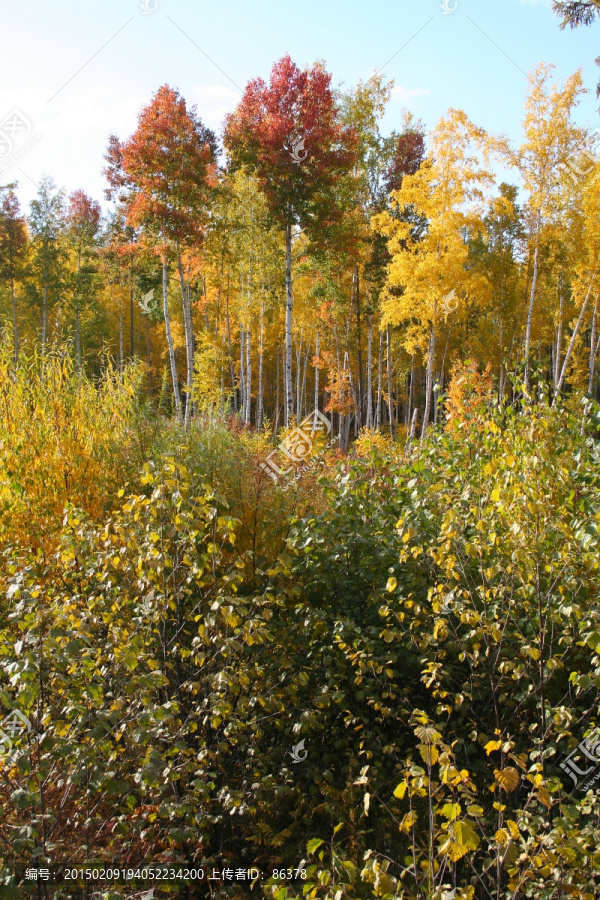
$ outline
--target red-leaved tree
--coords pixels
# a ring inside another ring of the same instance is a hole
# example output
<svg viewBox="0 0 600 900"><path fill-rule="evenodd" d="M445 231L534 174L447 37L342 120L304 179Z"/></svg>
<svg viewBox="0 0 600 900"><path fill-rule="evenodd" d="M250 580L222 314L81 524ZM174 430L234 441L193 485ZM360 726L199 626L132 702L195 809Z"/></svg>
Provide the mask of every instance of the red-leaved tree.
<svg viewBox="0 0 600 900"><path fill-rule="evenodd" d="M257 177L273 217L285 229L286 247L286 328L285 399L286 425L293 416L292 367L292 237L294 225L303 228L311 240L318 240L337 217L336 185L350 169L354 160L355 134L338 120L338 112L331 87L331 77L319 62L309 69L301 70L286 55L273 66L269 84L258 78L248 83L241 101L235 112L226 119L225 143L233 166L243 165Z"/></svg>
<svg viewBox="0 0 600 900"><path fill-rule="evenodd" d="M187 109L185 101L174 89L164 84L139 115L137 131L121 145L115 137L111 137L106 158L108 165L105 171L111 187L109 194L117 197L126 204L128 224L140 229L141 240L162 258L163 310L177 417L182 418L177 368L171 331L168 302L169 262L176 261L181 290L187 361L187 393L185 413L186 427L190 419L194 347L191 302L186 286L182 258L185 249L196 246L202 239L216 177L216 142L214 134L197 118L195 107Z"/></svg>

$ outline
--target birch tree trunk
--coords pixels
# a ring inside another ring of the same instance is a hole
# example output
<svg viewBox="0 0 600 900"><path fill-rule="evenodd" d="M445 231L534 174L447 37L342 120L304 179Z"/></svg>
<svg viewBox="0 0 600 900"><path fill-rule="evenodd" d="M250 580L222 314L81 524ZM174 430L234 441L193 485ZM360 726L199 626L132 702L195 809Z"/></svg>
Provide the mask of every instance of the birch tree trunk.
<svg viewBox="0 0 600 900"><path fill-rule="evenodd" d="M245 420L246 410L246 389L245 366L245 356L244 352L245 346L245 330L240 322L240 412Z"/></svg>
<svg viewBox="0 0 600 900"><path fill-rule="evenodd" d="M77 370L79 375L81 375L81 348L80 325L79 311L80 287L81 249L78 248L76 282L75 324L76 328L76 348Z"/></svg>
<svg viewBox="0 0 600 900"><path fill-rule="evenodd" d="M303 369L302 384L300 394L300 404L298 414L298 421L302 420L306 401L306 375L308 359L310 351L310 345L309 345L306 352Z"/></svg>
<svg viewBox="0 0 600 900"><path fill-rule="evenodd" d="M432 322L429 349L426 378L425 401L425 409L423 417L421 436L421 441L425 440L424 439L429 422L429 418L431 407L433 380L433 371L435 352L435 310L434 317Z"/></svg>
<svg viewBox="0 0 600 900"><path fill-rule="evenodd" d="M590 355L589 374L588 393L593 397L593 390L595 374L595 366L598 348L598 344L600 343L600 337L596 340L597 311L598 307L598 301L596 300L594 307L591 338L590 345Z"/></svg>
<svg viewBox="0 0 600 900"><path fill-rule="evenodd" d="M257 430L262 431L263 413L263 365L264 343L264 284L263 286L261 304L260 334L259 355L258 388L257 415Z"/></svg>
<svg viewBox="0 0 600 900"><path fill-rule="evenodd" d="M525 361L525 370L524 381L527 393L529 390L529 361L531 338L532 317L538 276L539 254L539 221L538 223L535 240L534 259L534 265L529 303L525 339L524 353Z"/></svg>
<svg viewBox="0 0 600 900"><path fill-rule="evenodd" d="M44 357L45 353L47 326L48 289L46 269L44 271L43 299L42 322L42 357Z"/></svg>
<svg viewBox="0 0 600 900"><path fill-rule="evenodd" d="M247 425L251 425L251 410L252 374L251 351L251 331L249 327L246 336L246 392L245 415L245 420Z"/></svg>
<svg viewBox="0 0 600 900"><path fill-rule="evenodd" d="M375 425L376 429L380 429L382 425L382 376L383 354L383 331L379 331L379 336L378 372L376 417Z"/></svg>
<svg viewBox="0 0 600 900"><path fill-rule="evenodd" d="M286 427L291 423L293 412L292 371L292 226L288 223L285 234L286 244L286 308L285 331L285 423Z"/></svg>
<svg viewBox="0 0 600 900"><path fill-rule="evenodd" d="M563 386L565 379L568 365L583 319L592 290L597 269L597 264L593 275L574 330L570 340L566 355L564 360L556 390L553 405L554 406Z"/></svg>
<svg viewBox="0 0 600 900"><path fill-rule="evenodd" d="M226 295L226 325L227 341L230 370L230 375L233 395L234 411L237 415L238 409L237 388L236 384L234 367L232 349L229 310L229 279L228 282L228 287Z"/></svg>
<svg viewBox="0 0 600 900"><path fill-rule="evenodd" d="M354 273L357 313L357 352L358 374L358 380L357 417L356 424L359 432L362 425L363 405L364 392L363 385L362 346L362 334L361 317L360 294L359 270L357 265Z"/></svg>
<svg viewBox="0 0 600 900"><path fill-rule="evenodd" d="M119 372L122 380L124 368L124 354L123 331L123 316L122 301L120 297L119 302Z"/></svg>
<svg viewBox="0 0 600 900"><path fill-rule="evenodd" d="M134 286L133 277L131 277L130 284L130 296L129 300L130 306L130 356L133 360L135 354L134 341Z"/></svg>
<svg viewBox="0 0 600 900"><path fill-rule="evenodd" d="M390 437L394 438L394 420L392 378L391 351L391 327L388 322L387 329L387 377L388 399L388 409L389 417Z"/></svg>
<svg viewBox="0 0 600 900"><path fill-rule="evenodd" d="M276 359L276 401L275 414L274 431L276 434L279 426L280 410L280 356L278 352Z"/></svg>
<svg viewBox="0 0 600 900"><path fill-rule="evenodd" d="M180 424L182 423L181 406L178 377L174 348L171 331L168 301L168 264L165 256L163 257L162 266L163 309L166 336L167 340L172 381L176 414Z"/></svg>
<svg viewBox="0 0 600 900"><path fill-rule="evenodd" d="M367 358L367 396L366 425L367 429L373 429L373 407L372 384L372 348L373 326L373 317L369 315L368 335Z"/></svg>
<svg viewBox="0 0 600 900"><path fill-rule="evenodd" d="M406 423L407 427L411 424L411 420L413 400L414 391L415 371L415 355L413 352L411 362L411 369L409 377L408 405Z"/></svg>
<svg viewBox="0 0 600 900"><path fill-rule="evenodd" d="M186 351L186 396L184 426L187 430L190 420L192 396L193 374L193 340L192 333L191 312L189 306L189 298L186 288L185 277L181 255L179 252L177 255L177 263L182 299L182 305L184 324Z"/></svg>
<svg viewBox="0 0 600 900"><path fill-rule="evenodd" d="M301 380L302 359L303 337L303 333L301 330L300 337L300 343L296 345L296 418L298 422L301 417L300 407L301 403Z"/></svg>
<svg viewBox="0 0 600 900"><path fill-rule="evenodd" d="M14 362L15 372L18 366L19 346L19 338L17 314L16 296L15 293L14 278L11 271L11 297L13 326L13 344Z"/></svg>
<svg viewBox="0 0 600 900"><path fill-rule="evenodd" d="M557 335L555 355L554 382L554 387L556 391L560 375L561 352L562 346L563 314L563 302L562 285L559 284L559 318L557 330Z"/></svg>
<svg viewBox="0 0 600 900"><path fill-rule="evenodd" d="M315 377L314 400L314 409L317 410L319 409L319 372L320 372L318 364L315 367ZM318 360L319 354L319 346L320 336L317 330L316 337L316 341L315 356Z"/></svg>

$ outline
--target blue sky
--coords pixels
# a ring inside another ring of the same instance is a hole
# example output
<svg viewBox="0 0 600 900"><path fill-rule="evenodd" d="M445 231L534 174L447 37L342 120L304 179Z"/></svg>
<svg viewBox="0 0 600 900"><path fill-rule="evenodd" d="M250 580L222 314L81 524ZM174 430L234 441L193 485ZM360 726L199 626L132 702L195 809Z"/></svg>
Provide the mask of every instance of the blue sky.
<svg viewBox="0 0 600 900"><path fill-rule="evenodd" d="M600 25L561 32L549 0L446 0L453 11L445 15L438 0L210 0L0 0L3 46L0 62L0 124L16 108L25 117L12 149L23 155L4 171L13 154L0 159L0 183L18 179L24 204L36 193L35 184L45 172L69 192L80 187L102 201L102 157L110 132L126 138L135 128L137 112L162 83L176 87L210 127L218 129L225 113L234 107L247 80L258 75L267 78L273 62L288 52L299 66L323 59L336 84L352 85L381 68L396 82L384 129L400 128L403 107L407 107L431 129L450 106L462 108L476 124L519 140L527 73L538 61L554 62L558 79L582 67L588 92L576 115L581 124L599 125L595 89L600 73L593 60L600 54ZM142 2L154 11L144 13Z"/></svg>

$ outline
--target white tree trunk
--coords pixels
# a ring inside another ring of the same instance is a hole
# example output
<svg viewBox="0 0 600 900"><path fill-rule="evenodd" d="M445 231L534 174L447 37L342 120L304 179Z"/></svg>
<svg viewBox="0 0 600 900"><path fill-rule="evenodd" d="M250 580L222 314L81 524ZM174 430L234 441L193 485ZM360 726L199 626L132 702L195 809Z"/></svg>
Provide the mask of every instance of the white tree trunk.
<svg viewBox="0 0 600 900"><path fill-rule="evenodd" d="M565 380L567 369L570 359L583 319L592 290L597 269L595 269L591 279L589 287L584 301L574 330L570 340L566 355L564 360L556 390L553 405L556 401L562 389Z"/></svg>
<svg viewBox="0 0 600 900"><path fill-rule="evenodd" d="M527 393L529 390L529 363L533 309L534 305L538 276L539 254L539 223L538 223L535 240L534 259L534 265L527 320L525 339L524 355L525 359L525 374L524 381Z"/></svg>
<svg viewBox="0 0 600 900"><path fill-rule="evenodd" d="M169 309L168 304L168 265L165 257L163 258L162 269L163 305L163 310L165 326L173 388L176 413L180 423L182 423L181 404L175 355L170 325Z"/></svg>
<svg viewBox="0 0 600 900"><path fill-rule="evenodd" d="M372 349L373 327L373 317L369 315L368 334L367 359L367 396L366 425L367 429L373 429L373 407L372 384Z"/></svg>
<svg viewBox="0 0 600 900"><path fill-rule="evenodd" d="M432 322L429 349L426 379L426 386L425 409L423 419L421 435L422 442L424 439L429 421L431 406L433 382L433 370L435 354L435 314Z"/></svg>
<svg viewBox="0 0 600 900"><path fill-rule="evenodd" d="M292 422L293 412L292 371L292 227L289 223L286 227L286 308L285 331L285 425L288 426Z"/></svg>

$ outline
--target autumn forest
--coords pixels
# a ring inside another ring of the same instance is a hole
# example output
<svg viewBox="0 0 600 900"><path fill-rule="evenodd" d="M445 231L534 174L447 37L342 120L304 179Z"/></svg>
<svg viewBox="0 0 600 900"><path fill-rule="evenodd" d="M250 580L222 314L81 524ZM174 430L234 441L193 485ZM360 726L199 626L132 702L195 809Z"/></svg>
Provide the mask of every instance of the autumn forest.
<svg viewBox="0 0 600 900"><path fill-rule="evenodd" d="M218 131L169 83L149 93L132 133L106 136L103 198L64 190L47 174L26 206L17 179L0 186L0 898L250 897L381 900L594 899L600 890L600 800L593 780L600 762L600 131L580 125L576 111L586 90L581 70L560 80L550 64L539 63L526 79L520 138L489 132L456 107L428 125L405 108L400 130L382 127L395 82L381 72L351 87L337 87L324 61L302 67L284 54L266 77L250 80ZM564 27L593 26L599 3L554 3Z"/></svg>

